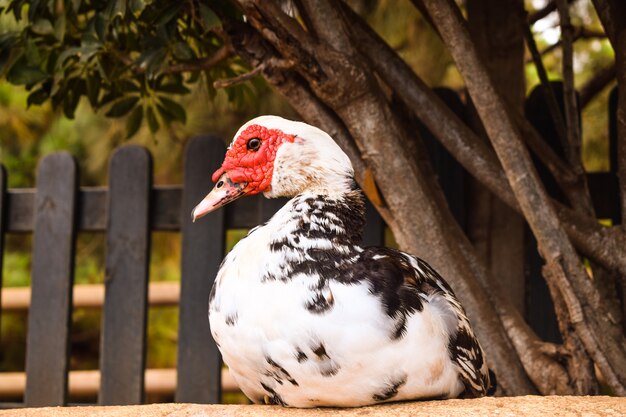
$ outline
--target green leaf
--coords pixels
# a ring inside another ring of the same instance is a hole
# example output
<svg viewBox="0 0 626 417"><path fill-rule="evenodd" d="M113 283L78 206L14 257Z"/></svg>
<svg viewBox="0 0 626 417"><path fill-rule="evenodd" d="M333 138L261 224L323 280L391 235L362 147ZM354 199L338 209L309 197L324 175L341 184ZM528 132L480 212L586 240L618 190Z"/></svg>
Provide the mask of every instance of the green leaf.
<svg viewBox="0 0 626 417"><path fill-rule="evenodd" d="M80 95L78 92L68 88L65 96L63 99L63 110L66 117L70 119L74 118L76 108L79 102Z"/></svg>
<svg viewBox="0 0 626 417"><path fill-rule="evenodd" d="M119 91L126 92L139 92L140 90L140 86L136 84L136 80L125 80L125 79L119 81L116 86Z"/></svg>
<svg viewBox="0 0 626 417"><path fill-rule="evenodd" d="M139 129L141 125L143 118L143 109L141 106L137 106L130 114L126 121L126 133L127 131L126 138L128 139L135 135Z"/></svg>
<svg viewBox="0 0 626 417"><path fill-rule="evenodd" d="M125 16L127 8L127 0L109 0L106 12L108 20L112 21L118 18L122 18Z"/></svg>
<svg viewBox="0 0 626 417"><path fill-rule="evenodd" d="M156 108L157 108L158 112L161 116L162 120L169 126L171 122L175 120L174 116L163 106L161 104L157 104Z"/></svg>
<svg viewBox="0 0 626 417"><path fill-rule="evenodd" d="M159 26L163 26L167 24L175 18L179 13L183 5L182 2L177 2L172 4L168 7L163 10L156 24Z"/></svg>
<svg viewBox="0 0 626 417"><path fill-rule="evenodd" d="M177 83L173 82L174 83L169 83L161 85L157 88L159 92L162 92L174 94L178 94L182 95L190 93L190 90L181 83Z"/></svg>
<svg viewBox="0 0 626 417"><path fill-rule="evenodd" d="M172 52L175 57L180 60L190 60L194 58L194 53L190 46L185 42L176 42L172 47Z"/></svg>
<svg viewBox="0 0 626 417"><path fill-rule="evenodd" d="M44 80L49 76L38 67L30 66L26 65L22 60L13 66L7 75L7 80L11 83L17 85L32 85Z"/></svg>
<svg viewBox="0 0 626 417"><path fill-rule="evenodd" d="M72 8L75 14L78 14L79 9L82 2L82 0L71 0Z"/></svg>
<svg viewBox="0 0 626 417"><path fill-rule="evenodd" d="M97 107L101 107L111 102L120 96L118 93L110 91L105 90L105 94L104 95L100 100Z"/></svg>
<svg viewBox="0 0 626 417"><path fill-rule="evenodd" d="M159 99L165 111L171 115L174 120L178 120L185 124L186 121L186 113L183 107L178 103L168 98L161 96Z"/></svg>
<svg viewBox="0 0 626 417"><path fill-rule="evenodd" d="M148 125L150 130L153 134L157 132L159 128L159 124L155 113L153 108L148 106L146 114L148 123Z"/></svg>
<svg viewBox="0 0 626 417"><path fill-rule="evenodd" d="M41 56L39 48L33 39L29 39L25 43L24 51L24 55L26 58L28 63L35 66L39 66L42 62Z"/></svg>
<svg viewBox="0 0 626 417"><path fill-rule="evenodd" d="M204 23L204 27L207 31L212 29L218 26L220 26L221 22L219 18L210 8L205 5L201 3L199 6L200 14Z"/></svg>
<svg viewBox="0 0 626 417"><path fill-rule="evenodd" d="M86 79L86 84L87 96L92 107L97 108L98 106L98 100L101 84L101 78L99 72L92 72Z"/></svg>
<svg viewBox="0 0 626 417"><path fill-rule="evenodd" d="M57 62L57 66L64 68L67 66L72 64L72 62L66 64L67 60L74 57L73 62L75 62L80 59L81 48L77 47L66 48L58 57Z"/></svg>
<svg viewBox="0 0 626 417"><path fill-rule="evenodd" d="M144 1L142 0L130 0L129 6L131 11L134 15L138 16L145 7L146 6Z"/></svg>
<svg viewBox="0 0 626 417"><path fill-rule="evenodd" d="M105 115L108 117L115 117L113 118L121 117L125 115L136 105L139 100L139 97L126 97L122 98L113 104L109 110Z"/></svg>
<svg viewBox="0 0 626 417"><path fill-rule="evenodd" d="M108 24L108 19L107 21L102 13L96 13L93 19L94 28L96 35L100 41L104 42L106 39L106 32Z"/></svg>
<svg viewBox="0 0 626 417"><path fill-rule="evenodd" d="M31 26L31 30L35 33L39 35L50 35L54 34L54 26L49 20L45 19L37 19Z"/></svg>
<svg viewBox="0 0 626 417"><path fill-rule="evenodd" d="M54 24L54 34L56 38L57 39L62 42L65 36L66 26L66 17L64 13L60 14L62 15L56 17Z"/></svg>
<svg viewBox="0 0 626 417"><path fill-rule="evenodd" d="M49 97L49 93L46 89L42 88L40 88L30 93L27 99L27 107L30 107L32 105L40 105L46 101Z"/></svg>
<svg viewBox="0 0 626 417"><path fill-rule="evenodd" d="M138 60L139 64L141 68L145 69L146 75L148 79L154 79L160 74L163 67L165 63L165 59L167 55L167 51L165 47L156 49L144 51Z"/></svg>

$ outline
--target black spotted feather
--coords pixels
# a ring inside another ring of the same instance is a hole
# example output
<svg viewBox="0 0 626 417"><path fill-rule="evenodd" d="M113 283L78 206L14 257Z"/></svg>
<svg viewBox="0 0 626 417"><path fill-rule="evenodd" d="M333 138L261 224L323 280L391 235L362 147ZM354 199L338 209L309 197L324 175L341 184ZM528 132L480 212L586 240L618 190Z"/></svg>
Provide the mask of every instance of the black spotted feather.
<svg viewBox="0 0 626 417"><path fill-rule="evenodd" d="M312 297L305 307L313 313L321 314L332 308L332 297L327 296L328 282L332 280L346 284L368 281L371 294L379 297L386 313L395 323L390 339L405 337L407 320L410 315L422 311L424 303L435 295L442 297L455 317L456 327L449 337L448 348L451 359L457 365L465 390L462 397L483 397L495 382L495 375L490 378L490 372L485 363L482 350L472 329L468 317L449 284L424 260L394 249L379 247L360 248L359 244L364 223L364 205L361 192L356 190L346 194L344 200L331 200L321 196L314 198L310 197L294 204L297 208L293 214L299 218L298 227L291 235L271 244L272 250L298 250L299 239L325 238L332 241L334 247L344 247L345 251L312 248L307 250L305 260L285 265L283 276L268 276L264 279L288 280L297 273L317 273L320 278L311 289Z"/></svg>

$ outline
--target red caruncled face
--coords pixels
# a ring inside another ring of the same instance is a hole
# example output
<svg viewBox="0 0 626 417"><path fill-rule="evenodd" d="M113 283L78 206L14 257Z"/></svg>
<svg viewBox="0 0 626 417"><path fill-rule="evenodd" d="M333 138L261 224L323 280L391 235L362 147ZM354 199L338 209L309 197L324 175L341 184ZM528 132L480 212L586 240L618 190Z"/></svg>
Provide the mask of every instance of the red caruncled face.
<svg viewBox="0 0 626 417"><path fill-rule="evenodd" d="M213 183L217 181L224 172L228 172L230 179L235 183L247 182L246 194L250 195L269 191L271 184L276 153L280 145L285 142L294 142L295 136L286 134L276 129L269 129L260 125L254 124L249 126L236 138L231 147L227 152L222 166L212 176Z"/></svg>

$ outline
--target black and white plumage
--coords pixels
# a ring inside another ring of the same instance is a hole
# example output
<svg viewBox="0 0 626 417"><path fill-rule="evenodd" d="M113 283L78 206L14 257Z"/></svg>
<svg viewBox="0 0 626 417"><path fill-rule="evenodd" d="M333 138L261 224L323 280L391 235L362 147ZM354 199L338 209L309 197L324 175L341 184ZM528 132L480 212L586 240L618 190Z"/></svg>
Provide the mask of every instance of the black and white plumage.
<svg viewBox="0 0 626 417"><path fill-rule="evenodd" d="M245 394L254 402L297 407L335 406L359 406L391 401L485 395L491 384L487 363L464 310L446 281L423 260L393 249L360 246L364 217L363 197L355 185L350 161L327 133L308 125L272 116L263 116L247 123L237 133L222 167L216 174L217 186L194 211L194 219L242 195L263 192L269 197L288 196L294 197L266 223L252 230L225 258L210 295L209 316L212 334L233 376Z"/></svg>

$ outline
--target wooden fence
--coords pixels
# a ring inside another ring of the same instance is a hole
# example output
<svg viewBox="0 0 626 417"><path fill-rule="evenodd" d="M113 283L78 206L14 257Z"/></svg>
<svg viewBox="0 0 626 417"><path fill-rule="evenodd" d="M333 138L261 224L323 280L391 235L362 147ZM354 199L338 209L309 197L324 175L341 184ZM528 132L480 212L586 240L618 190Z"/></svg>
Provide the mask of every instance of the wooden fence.
<svg viewBox="0 0 626 417"><path fill-rule="evenodd" d="M66 405L69 389L78 394L98 392L99 404L142 404L145 392L175 392L176 402L219 403L222 389L235 390L234 382L223 372L218 351L210 336L207 317L208 294L224 252L226 230L232 228L251 228L267 220L283 204L284 200L267 200L259 196L239 200L192 225L190 215L192 209L211 188L210 175L221 163L226 148L217 137L200 137L191 140L185 151L183 186L153 186L151 155L143 148L129 145L118 149L111 158L108 187L79 187L79 175L75 161L67 152L48 155L39 163L36 189L7 189L7 174L0 166L0 254L4 252L3 240L6 233L33 233L32 285L30 289L3 289L3 310L28 308L28 330L25 374L0 373L0 395L24 392L24 404L3 404L7 406ZM146 316L149 303L159 305L179 303L179 317L177 370L145 370L146 334ZM72 307L103 307L99 371L67 372ZM149 284L148 271L152 231L180 231L182 237L181 284ZM76 234L82 232L106 233L105 286L90 288L73 285ZM419 132L425 139L449 205L460 225L464 227L466 215L466 173L426 130ZM535 255L527 257L527 268L531 271L528 288L534 306L525 316L540 335L550 335L549 327L556 328L550 299L540 274L540 259ZM591 192L599 217L619 219L614 164L612 172L589 175ZM364 244L379 245L383 244L384 225L377 213L368 205ZM549 126L539 116L548 110L535 102L528 117L543 135L549 135ZM439 90L438 94L462 118L466 110L457 95L448 90ZM612 129L610 136L613 145L617 133ZM2 268L0 255L0 284Z"/></svg>
<svg viewBox="0 0 626 417"><path fill-rule="evenodd" d="M4 289L3 309L13 303L15 309L28 308L28 330L25 374L0 373L0 393L15 394L24 388L24 406L66 405L69 387L78 395L91 393L97 389L99 404L142 404L145 391L160 392L175 389L176 402L219 403L221 398L222 382L222 365L217 349L210 336L207 317L208 294L224 252L225 233L228 228L250 228L268 220L285 200L267 200L259 196L240 200L192 225L190 214L192 209L212 187L210 176L222 161L225 151L223 141L212 136L192 139L185 150L184 181L183 186L153 186L152 181L152 160L146 149L136 146L125 146L115 151L110 162L108 187L80 187L76 162L67 152L55 153L42 159L37 170L37 189L6 189L7 172L0 170L0 251L5 233L33 233L31 289ZM145 370L145 363L151 231L181 231L182 237L181 280L178 284L151 283L151 300L163 304L179 303L178 357L176 370ZM75 306L103 306L99 371L76 371L68 374L69 342L73 296L77 298ZM106 232L105 287L73 285L75 239L79 232ZM384 223L370 206L365 237L367 244L383 244ZM231 391L237 387L227 375L224 388Z"/></svg>

